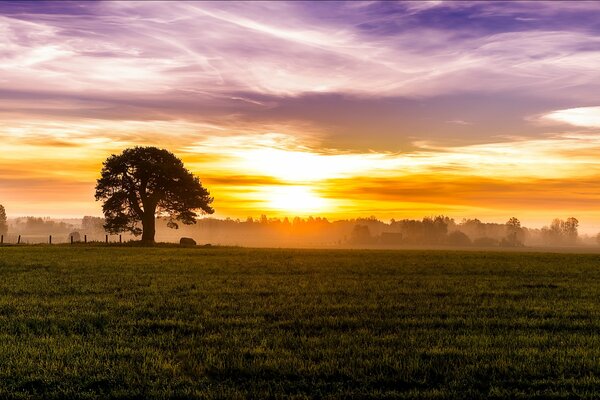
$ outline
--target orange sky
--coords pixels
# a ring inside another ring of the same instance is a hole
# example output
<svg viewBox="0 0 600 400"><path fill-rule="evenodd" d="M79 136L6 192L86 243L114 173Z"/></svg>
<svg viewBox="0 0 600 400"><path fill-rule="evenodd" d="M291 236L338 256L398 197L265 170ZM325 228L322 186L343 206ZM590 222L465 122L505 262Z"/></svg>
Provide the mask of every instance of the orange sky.
<svg viewBox="0 0 600 400"><path fill-rule="evenodd" d="M131 145L153 145L166 148L180 157L212 193L217 217L321 215L336 219L373 215L382 219L415 218L438 214L502 222L515 215L527 226L541 226L556 218L579 217L584 232L600 232L600 108L597 104L600 37L576 16L600 12L594 3L563 4L538 2L535 10L527 4L434 2L317 4L296 3L126 2L74 5L58 2L49 4L24 3L0 6L0 48L3 58L0 68L0 198L10 217L30 215L64 217L100 214L100 206L92 198L103 159ZM520 25L529 14L536 16L528 25ZM452 21L456 17L465 19L458 29ZM566 16L558 26L556 15Z"/></svg>

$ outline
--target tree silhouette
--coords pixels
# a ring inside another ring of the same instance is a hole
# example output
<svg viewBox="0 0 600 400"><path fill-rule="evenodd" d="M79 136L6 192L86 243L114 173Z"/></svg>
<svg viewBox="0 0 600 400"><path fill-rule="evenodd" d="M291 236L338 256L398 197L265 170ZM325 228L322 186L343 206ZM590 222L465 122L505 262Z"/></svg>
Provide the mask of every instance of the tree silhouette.
<svg viewBox="0 0 600 400"><path fill-rule="evenodd" d="M507 228L508 228L513 231L515 231L521 229L521 224L519 220L515 217L511 217L506 223Z"/></svg>
<svg viewBox="0 0 600 400"><path fill-rule="evenodd" d="M578 229L579 221L573 217L569 217L565 222L564 220L563 229L564 234L566 241L570 244L576 244L578 237Z"/></svg>
<svg viewBox="0 0 600 400"><path fill-rule="evenodd" d="M4 235L7 234L8 229L7 218L6 214L5 209L1 204L0 207L0 234Z"/></svg>
<svg viewBox="0 0 600 400"><path fill-rule="evenodd" d="M154 243L156 216L168 217L168 227L178 229L177 221L190 225L196 222L197 210L204 214L211 214L215 211L209 206L213 199L197 178L185 168L181 160L169 151L152 147L135 147L124 150L120 155L112 155L104 162L100 178L97 182L95 197L97 201L105 201L102 208L106 221L104 227L110 234L128 231L137 236L142 235L142 242Z"/></svg>
<svg viewBox="0 0 600 400"><path fill-rule="evenodd" d="M543 227L541 231L543 239L547 244L558 245L568 244L573 245L577 243L578 237L578 231L579 221L573 217L569 217L566 221L558 218L554 219L549 227Z"/></svg>
<svg viewBox="0 0 600 400"><path fill-rule="evenodd" d="M506 223L506 237L501 240L501 245L511 247L523 246L519 236L522 236L523 230L522 230L520 221L515 217L511 217Z"/></svg>

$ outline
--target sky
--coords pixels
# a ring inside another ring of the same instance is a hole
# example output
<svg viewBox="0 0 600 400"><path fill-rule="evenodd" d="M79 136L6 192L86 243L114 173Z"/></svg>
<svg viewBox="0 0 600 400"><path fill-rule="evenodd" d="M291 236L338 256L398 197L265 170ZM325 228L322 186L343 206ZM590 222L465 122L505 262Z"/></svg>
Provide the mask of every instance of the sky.
<svg viewBox="0 0 600 400"><path fill-rule="evenodd" d="M10 217L30 215L61 217L101 215L101 205L94 201L94 187L104 159L133 145L153 145L173 151L213 194L216 217L279 216L326 216L334 219L373 216L386 220L444 214L458 219L469 216L500 223L515 215L527 226L541 226L556 218L578 217L585 232L600 232L600 2L470 2L448 1L398 2L127 2L0 2L0 200Z"/></svg>

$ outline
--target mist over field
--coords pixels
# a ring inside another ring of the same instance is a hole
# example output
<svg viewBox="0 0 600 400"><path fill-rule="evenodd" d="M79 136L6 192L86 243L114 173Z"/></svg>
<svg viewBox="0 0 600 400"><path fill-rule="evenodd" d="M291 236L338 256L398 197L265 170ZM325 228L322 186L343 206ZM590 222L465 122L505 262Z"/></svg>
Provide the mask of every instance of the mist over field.
<svg viewBox="0 0 600 400"><path fill-rule="evenodd" d="M235 219L200 218L193 226L180 224L179 229L170 229L165 218L157 218L156 241L178 243L182 237L190 237L200 244L258 247L290 247L361 248L462 247L516 249L529 248L561 249L600 250L600 245L595 235L582 234L578 233L578 221L574 218L552 220L549 225L541 228L529 228L521 226L517 218L513 218L505 223L488 223L475 219L465 219L458 221L445 216L427 217L420 220L407 219L384 222L374 217L343 220L330 220L326 218L269 218L264 215L260 218ZM73 236L74 241L106 241L106 234L110 242L136 240L140 238L127 233L112 235L104 231L104 218L86 216L81 219L60 219L29 217L9 219L9 232L4 239L8 244L21 234L22 243L48 243L49 234L53 236L53 243L68 243Z"/></svg>

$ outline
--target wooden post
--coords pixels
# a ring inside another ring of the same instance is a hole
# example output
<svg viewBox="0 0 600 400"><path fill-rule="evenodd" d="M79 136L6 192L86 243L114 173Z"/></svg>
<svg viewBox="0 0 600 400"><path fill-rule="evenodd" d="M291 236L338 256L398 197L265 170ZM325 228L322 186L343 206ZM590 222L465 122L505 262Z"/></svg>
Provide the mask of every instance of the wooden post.
<svg viewBox="0 0 600 400"><path fill-rule="evenodd" d="M21 240L21 235L18 235L18 240L17 244L20 244Z"/></svg>
<svg viewBox="0 0 600 400"><path fill-rule="evenodd" d="M84 235L84 243L87 243L87 235Z"/></svg>
<svg viewBox="0 0 600 400"><path fill-rule="evenodd" d="M119 238L119 243L122 243L122 236L120 233Z"/></svg>
<svg viewBox="0 0 600 400"><path fill-rule="evenodd" d="M52 244L52 235L49 235L49 244Z"/></svg>
<svg viewBox="0 0 600 400"><path fill-rule="evenodd" d="M73 235L72 236L71 234L70 239L71 244L73 244L74 240Z"/></svg>
<svg viewBox="0 0 600 400"><path fill-rule="evenodd" d="M0 244L3 244L4 240L4 235L0 235Z"/></svg>
<svg viewBox="0 0 600 400"><path fill-rule="evenodd" d="M105 242L108 243L109 241L108 235L105 235Z"/></svg>

